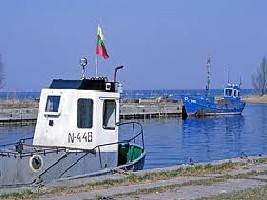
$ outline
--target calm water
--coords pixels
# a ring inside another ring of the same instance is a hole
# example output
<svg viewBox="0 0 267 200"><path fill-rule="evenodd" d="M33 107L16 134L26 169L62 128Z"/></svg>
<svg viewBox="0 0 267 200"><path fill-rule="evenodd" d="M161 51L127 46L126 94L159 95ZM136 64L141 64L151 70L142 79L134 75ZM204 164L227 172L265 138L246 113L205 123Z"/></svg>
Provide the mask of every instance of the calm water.
<svg viewBox="0 0 267 200"><path fill-rule="evenodd" d="M195 118L190 118L183 120L180 118L166 118L147 120L140 120L144 128L146 149L147 153L145 168L163 167L188 163L190 158L195 162L202 162L214 160L230 158L239 156L243 152L248 155L252 155L267 154L267 104L247 104L241 116L225 116L217 117ZM32 136L34 132L34 126L29 126L25 127L0 127L0 143L12 142L18 138Z"/></svg>
<svg viewBox="0 0 267 200"><path fill-rule="evenodd" d="M165 119L156 119L143 122L144 126L146 147L147 155L145 168L150 168L177 165L185 163L188 163L190 158L195 162L204 162L208 161L235 157L239 156L243 152L248 155L252 155L267 154L267 105L255 104L247 104L241 116L224 116L216 117L194 118L190 118L183 120L179 118Z"/></svg>

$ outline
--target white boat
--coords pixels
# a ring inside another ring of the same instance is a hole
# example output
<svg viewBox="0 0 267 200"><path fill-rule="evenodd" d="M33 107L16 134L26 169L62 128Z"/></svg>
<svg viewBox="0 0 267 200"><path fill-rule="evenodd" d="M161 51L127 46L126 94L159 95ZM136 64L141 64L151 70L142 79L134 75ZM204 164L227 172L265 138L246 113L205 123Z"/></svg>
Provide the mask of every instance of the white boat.
<svg viewBox="0 0 267 200"><path fill-rule="evenodd" d="M21 139L17 143L2 145L0 152L0 187L14 187L48 183L54 181L99 175L114 172L120 168L130 170L139 170L143 168L146 153L144 147L143 129L141 124L135 122L123 123L119 123L119 114L120 94L117 89L116 74L121 67L115 68L114 81L110 81L105 77L97 77L87 78L83 75L81 80L64 80L60 79L54 80L47 89L42 89L40 97L39 110L34 137ZM132 127L124 129L133 132L131 138L121 141L119 139L119 130L123 126L128 126Z"/></svg>

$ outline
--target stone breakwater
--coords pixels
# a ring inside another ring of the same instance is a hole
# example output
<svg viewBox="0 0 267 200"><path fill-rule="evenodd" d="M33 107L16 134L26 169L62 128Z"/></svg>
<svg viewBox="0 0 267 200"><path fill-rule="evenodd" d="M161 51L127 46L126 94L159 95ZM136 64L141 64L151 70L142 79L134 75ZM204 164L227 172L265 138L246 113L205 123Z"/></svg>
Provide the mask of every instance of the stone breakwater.
<svg viewBox="0 0 267 200"><path fill-rule="evenodd" d="M251 95L247 96L244 96L242 99L247 103L267 103L267 95Z"/></svg>
<svg viewBox="0 0 267 200"><path fill-rule="evenodd" d="M162 101L148 100L144 100L139 99L138 101L134 102L122 102L120 106L120 117L125 119L134 118L149 118L158 117L179 116L182 114L182 105L181 101L177 100L169 101ZM38 102L32 100L32 102L8 101L0 102L0 125L4 125L9 124L11 125L16 124L28 125L36 122L38 114Z"/></svg>
<svg viewBox="0 0 267 200"><path fill-rule="evenodd" d="M162 117L177 116L181 116L182 112L182 100L162 99L156 98L154 99L138 99L134 101L128 102L122 102L120 108L120 117L124 119L135 118L145 118ZM17 124L26 125L35 123L37 118L38 112L38 100L22 100L24 101L16 100L6 100L4 101L0 101L0 125L13 124ZM246 103L267 103L267 95L249 95L242 98Z"/></svg>
<svg viewBox="0 0 267 200"><path fill-rule="evenodd" d="M36 122L38 113L38 108L0 108L0 125L28 125L33 124Z"/></svg>

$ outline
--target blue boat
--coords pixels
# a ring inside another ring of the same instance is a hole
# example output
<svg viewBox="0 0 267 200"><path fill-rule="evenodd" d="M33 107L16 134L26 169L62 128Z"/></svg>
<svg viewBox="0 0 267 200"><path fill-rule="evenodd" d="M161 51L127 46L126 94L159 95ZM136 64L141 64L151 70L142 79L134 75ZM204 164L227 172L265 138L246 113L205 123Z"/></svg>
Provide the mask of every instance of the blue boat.
<svg viewBox="0 0 267 200"><path fill-rule="evenodd" d="M182 96L183 104L183 117L185 118L188 116L203 116L226 115L240 115L245 107L245 102L241 100L240 91L240 84L232 84L228 83L224 89L223 97L219 98L215 98L214 96L210 96L209 92L210 76L210 57L207 61L207 79L206 94L202 95Z"/></svg>

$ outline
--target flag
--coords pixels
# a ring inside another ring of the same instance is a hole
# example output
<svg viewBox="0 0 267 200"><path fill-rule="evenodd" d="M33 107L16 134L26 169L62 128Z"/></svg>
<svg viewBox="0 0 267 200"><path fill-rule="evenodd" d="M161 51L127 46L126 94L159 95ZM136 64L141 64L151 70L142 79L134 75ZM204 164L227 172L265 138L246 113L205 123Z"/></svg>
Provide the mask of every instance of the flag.
<svg viewBox="0 0 267 200"><path fill-rule="evenodd" d="M103 57L104 59L108 59L109 57L109 55L107 53L106 46L105 48L104 41L104 37L102 33L101 27L98 25L97 35L97 39L96 54Z"/></svg>

